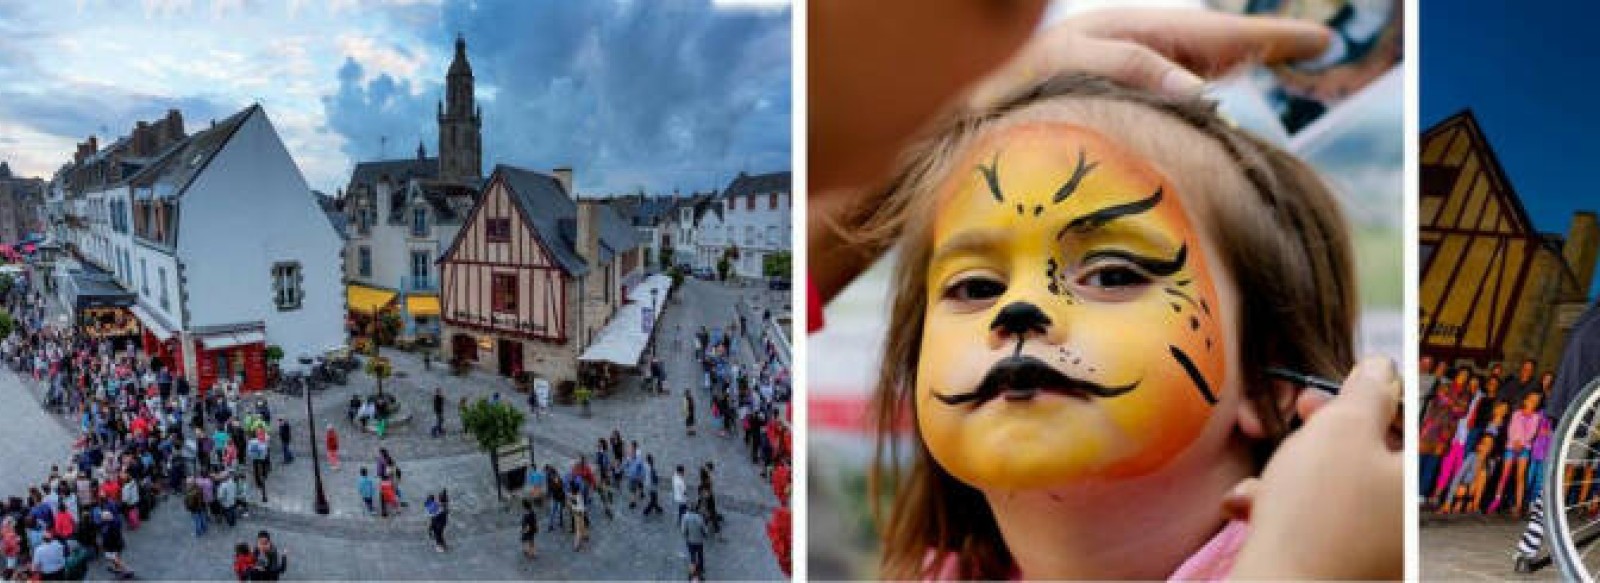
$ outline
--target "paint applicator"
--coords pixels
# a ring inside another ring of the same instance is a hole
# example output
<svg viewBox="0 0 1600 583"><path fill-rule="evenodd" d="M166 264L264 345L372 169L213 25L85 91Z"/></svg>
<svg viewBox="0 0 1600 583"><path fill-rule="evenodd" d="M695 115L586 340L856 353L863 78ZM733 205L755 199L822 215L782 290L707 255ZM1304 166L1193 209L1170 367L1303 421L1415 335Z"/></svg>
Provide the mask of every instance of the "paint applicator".
<svg viewBox="0 0 1600 583"><path fill-rule="evenodd" d="M1340 382L1311 375L1304 374L1281 368L1269 367L1264 370L1268 377L1290 382L1300 386L1320 389L1332 395L1338 395L1341 388Z"/></svg>

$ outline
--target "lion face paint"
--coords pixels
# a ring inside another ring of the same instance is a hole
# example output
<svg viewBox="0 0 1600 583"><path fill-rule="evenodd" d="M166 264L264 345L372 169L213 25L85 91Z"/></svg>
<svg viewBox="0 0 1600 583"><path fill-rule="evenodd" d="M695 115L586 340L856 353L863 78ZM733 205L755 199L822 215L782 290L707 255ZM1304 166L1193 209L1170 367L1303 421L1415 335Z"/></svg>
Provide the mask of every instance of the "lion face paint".
<svg viewBox="0 0 1600 583"><path fill-rule="evenodd" d="M954 476L978 488L1032 489L1099 478L1123 478L1147 474L1164 466L1200 436L1225 385L1226 355L1216 287L1197 230L1181 207L1181 194L1154 166L1088 128L1062 123L1034 123L1002 130L973 146L940 187L927 282L928 298L915 397L919 430L933 456Z"/></svg>

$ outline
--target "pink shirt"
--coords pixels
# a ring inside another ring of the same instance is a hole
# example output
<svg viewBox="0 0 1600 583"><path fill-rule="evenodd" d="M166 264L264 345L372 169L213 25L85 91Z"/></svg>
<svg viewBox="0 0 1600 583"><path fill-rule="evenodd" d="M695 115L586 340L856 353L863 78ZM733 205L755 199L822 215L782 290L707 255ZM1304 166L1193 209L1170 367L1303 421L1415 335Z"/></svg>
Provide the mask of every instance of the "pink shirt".
<svg viewBox="0 0 1600 583"><path fill-rule="evenodd" d="M1236 556L1243 546L1249 530L1246 521L1230 520L1224 527L1196 552L1187 559L1168 577L1168 581L1221 581L1226 579L1232 570ZM959 555L950 555L928 580L935 581L949 581L960 580ZM1021 580L1021 575L1014 566L1010 576L1010 580ZM929 560L934 555L930 551Z"/></svg>
<svg viewBox="0 0 1600 583"><path fill-rule="evenodd" d="M1528 413L1519 410L1512 415L1507 436L1508 444L1511 449L1519 449L1529 446L1539 427L1540 414L1536 412Z"/></svg>

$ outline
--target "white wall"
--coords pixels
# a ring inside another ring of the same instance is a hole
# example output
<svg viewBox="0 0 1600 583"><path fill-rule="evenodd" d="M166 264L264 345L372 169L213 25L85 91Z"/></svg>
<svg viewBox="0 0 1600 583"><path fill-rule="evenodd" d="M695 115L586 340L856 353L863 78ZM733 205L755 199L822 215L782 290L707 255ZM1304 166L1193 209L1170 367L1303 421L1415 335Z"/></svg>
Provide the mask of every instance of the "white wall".
<svg viewBox="0 0 1600 583"><path fill-rule="evenodd" d="M318 354L344 342L344 297L338 254L342 242L316 203L309 187L262 109L251 115L183 195L177 250L184 263L189 297L189 328L259 321L266 322L268 343L282 346L288 363L301 354ZM298 261L302 267L304 296L300 309L280 312L274 305L271 266L279 261Z"/></svg>

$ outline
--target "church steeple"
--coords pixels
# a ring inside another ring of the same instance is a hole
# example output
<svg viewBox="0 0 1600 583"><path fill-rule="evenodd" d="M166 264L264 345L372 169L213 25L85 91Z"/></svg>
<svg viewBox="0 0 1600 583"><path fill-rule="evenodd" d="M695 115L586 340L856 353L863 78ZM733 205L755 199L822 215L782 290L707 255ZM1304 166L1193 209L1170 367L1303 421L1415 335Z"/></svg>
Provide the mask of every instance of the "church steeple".
<svg viewBox="0 0 1600 583"><path fill-rule="evenodd" d="M440 175L442 179L466 183L476 183L481 175L481 115L475 103L473 74L466 55L466 44L463 36L458 33L455 43L455 55L447 73L445 102L438 109Z"/></svg>

